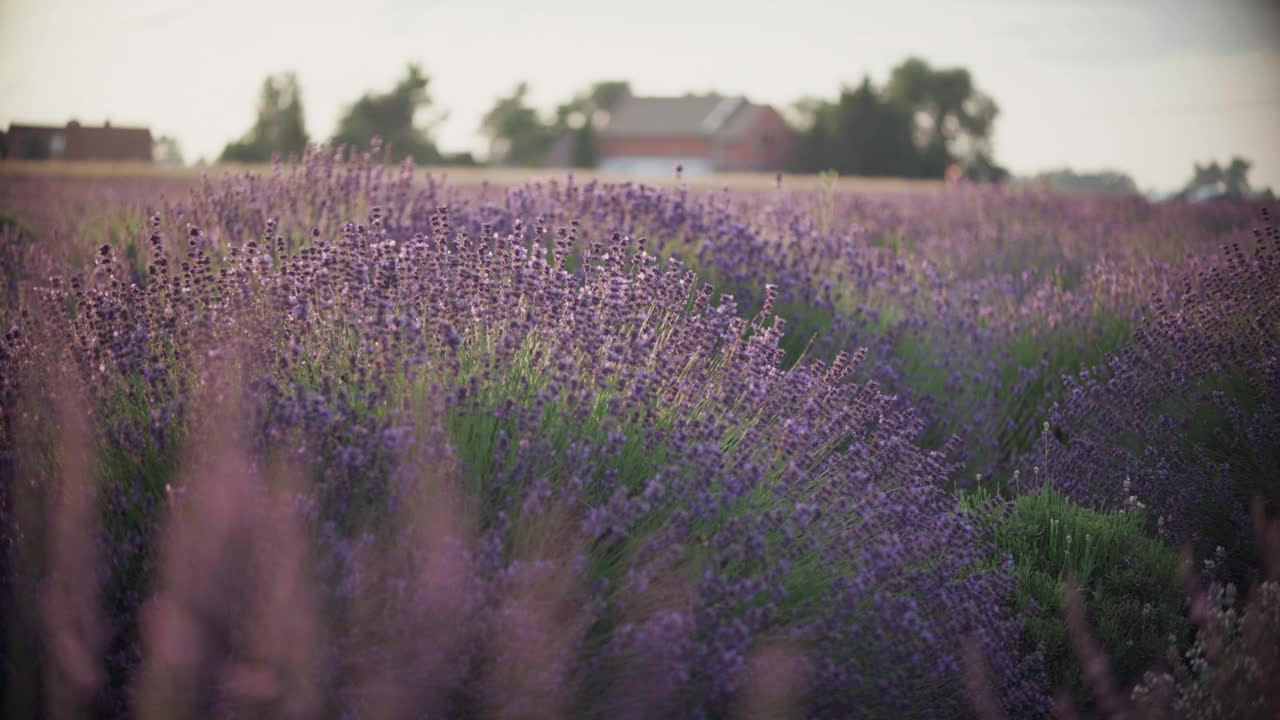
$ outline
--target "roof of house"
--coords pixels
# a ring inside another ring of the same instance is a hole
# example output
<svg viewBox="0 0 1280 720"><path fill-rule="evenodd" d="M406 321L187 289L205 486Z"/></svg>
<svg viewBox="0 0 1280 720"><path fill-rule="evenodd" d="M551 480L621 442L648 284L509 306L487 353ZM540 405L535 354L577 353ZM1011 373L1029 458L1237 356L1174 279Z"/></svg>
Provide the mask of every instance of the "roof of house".
<svg viewBox="0 0 1280 720"><path fill-rule="evenodd" d="M76 121L72 121L63 126L49 126L14 123L9 124L9 131L49 133L70 131L86 135L129 135L140 136L145 135L150 136L150 128L144 128L109 125L100 126L85 126Z"/></svg>
<svg viewBox="0 0 1280 720"><path fill-rule="evenodd" d="M733 136L750 126L752 117L763 109L741 97L729 97L712 94L702 96L688 95L681 97L626 97L612 110L608 123L598 132L603 136L625 136L716 135Z"/></svg>

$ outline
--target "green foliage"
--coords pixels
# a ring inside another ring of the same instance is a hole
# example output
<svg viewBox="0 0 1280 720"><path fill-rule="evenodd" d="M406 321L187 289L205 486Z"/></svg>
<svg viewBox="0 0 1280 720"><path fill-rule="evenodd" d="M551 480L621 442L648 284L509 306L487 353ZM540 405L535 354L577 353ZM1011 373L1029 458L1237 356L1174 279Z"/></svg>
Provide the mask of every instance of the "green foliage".
<svg viewBox="0 0 1280 720"><path fill-rule="evenodd" d="M949 158L963 154L974 156L991 154L990 136L999 108L992 99L977 90L968 71L963 68L931 68L924 60L912 57L894 68L884 92L886 100L912 116L918 146L925 148L938 148Z"/></svg>
<svg viewBox="0 0 1280 720"><path fill-rule="evenodd" d="M867 176L915 176L919 174L920 154L912 141L910 114L883 100L868 78L864 78L862 84L855 89L845 88L834 104L823 103L816 108L811 127L800 137L795 160L798 170L809 172L831 169L844 174Z"/></svg>
<svg viewBox="0 0 1280 720"><path fill-rule="evenodd" d="M499 98L483 118L481 128L483 133L489 138L491 161L503 165L532 166L541 165L552 138L551 129L545 125L539 117L536 110L527 105L529 87L526 82L520 82L510 96Z"/></svg>
<svg viewBox="0 0 1280 720"><path fill-rule="evenodd" d="M1204 190L1218 190L1225 194L1240 197L1250 193L1248 174L1252 166L1250 161L1237 156L1233 158L1225 168L1215 161L1205 166L1195 163L1192 179L1184 190L1189 193Z"/></svg>
<svg viewBox="0 0 1280 720"><path fill-rule="evenodd" d="M1144 534L1142 517L1134 512L1098 512L1073 504L1048 483L1038 492L1018 497L1008 505L1009 516L1001 523L998 512L989 517L995 525L995 544L1000 554L1014 557L1018 581L1014 599L1019 609L1031 611L1023 639L1030 647L1043 646L1047 673L1053 687L1067 690L1079 701L1088 698L1088 682L1071 648L1063 618L1065 582L1074 577L1084 595L1087 618L1111 660L1112 670L1123 683L1131 684L1163 657L1170 636L1181 637L1187 628L1183 613L1185 601L1178 575L1178 559L1174 549ZM960 492L961 505L972 510L990 507L991 495L982 489Z"/></svg>
<svg viewBox="0 0 1280 720"><path fill-rule="evenodd" d="M815 172L830 168L846 174L869 176L942 177L950 165L962 159L971 178L988 180L1001 180L1007 173L992 161L991 137L998 108L994 101L977 90L968 71L962 68L934 69L918 58L909 58L892 71L889 82L881 91L866 76L857 88L844 88L835 102L809 99L797 104L797 110L807 119L794 150L792 166L800 172Z"/></svg>
<svg viewBox="0 0 1280 720"><path fill-rule="evenodd" d="M253 163L270 162L274 154L301 156L308 141L301 99L301 92L295 73L267 77L262 86L255 124L245 136L228 144L220 156L220 162L234 162ZM180 163L181 156L174 141L163 137L157 147L157 152L176 153Z"/></svg>
<svg viewBox="0 0 1280 720"><path fill-rule="evenodd" d="M347 108L331 141L334 145L345 145L356 148L367 148L374 137L381 138L384 147L389 146L393 162L408 157L421 164L440 162L441 155L430 135L432 122L422 127L416 122L422 112L431 106L432 100L428 89L430 80L419 65L409 64L406 69L405 75L390 91L383 93L367 93Z"/></svg>
<svg viewBox="0 0 1280 720"><path fill-rule="evenodd" d="M572 167L587 168L595 167L598 161L598 152L596 146L594 129L591 123L584 123L583 126L573 131L570 163Z"/></svg>
<svg viewBox="0 0 1280 720"><path fill-rule="evenodd" d="M608 111L612 110L625 98L631 94L629 82L625 81L614 80L594 83L588 93L591 109L598 109Z"/></svg>
<svg viewBox="0 0 1280 720"><path fill-rule="evenodd" d="M12 227L15 231L24 232L22 226L17 217L6 212L0 212L0 232Z"/></svg>
<svg viewBox="0 0 1280 720"><path fill-rule="evenodd" d="M114 392L105 397L95 413L102 432L96 444L97 471L96 475L102 497L144 497L150 500L134 504L122 504L124 511L116 510L104 503L102 519L103 529L117 547L132 547L134 551L120 558L124 565L117 567L115 582L119 587L134 591L145 586L147 574L155 559L149 528L154 526L157 514L164 505L169 488L178 484L179 465L186 437L182 423L175 423L160 434L153 432L151 412L153 401L146 389L146 381L138 376L115 387ZM182 382L177 372L171 372L161 383L172 389Z"/></svg>

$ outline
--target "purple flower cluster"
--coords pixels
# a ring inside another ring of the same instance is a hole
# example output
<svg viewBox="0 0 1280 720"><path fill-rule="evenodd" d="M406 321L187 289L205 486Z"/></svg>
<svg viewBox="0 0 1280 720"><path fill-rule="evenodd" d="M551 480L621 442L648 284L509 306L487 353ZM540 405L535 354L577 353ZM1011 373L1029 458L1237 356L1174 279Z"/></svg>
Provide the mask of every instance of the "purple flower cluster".
<svg viewBox="0 0 1280 720"><path fill-rule="evenodd" d="M1152 313L1138 325L1133 343L1112 354L1096 367L1066 378L1068 393L1048 417L1058 436L1045 438L1041 461L1046 477L1082 502L1114 508L1142 502L1166 537L1177 542L1199 540L1207 556L1215 545L1244 546L1248 528L1246 509L1254 494L1262 494L1273 510L1280 499L1275 473L1280 464L1280 331L1280 232L1263 210L1263 224L1246 245L1234 242L1224 248L1222 261L1185 276L1174 299L1153 298Z"/></svg>

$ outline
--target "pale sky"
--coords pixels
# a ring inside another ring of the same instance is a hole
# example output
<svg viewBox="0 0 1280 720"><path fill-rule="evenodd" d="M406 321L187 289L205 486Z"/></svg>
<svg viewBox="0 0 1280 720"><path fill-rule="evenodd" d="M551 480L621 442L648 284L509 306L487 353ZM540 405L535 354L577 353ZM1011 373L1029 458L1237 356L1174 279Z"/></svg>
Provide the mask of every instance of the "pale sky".
<svg viewBox="0 0 1280 720"><path fill-rule="evenodd" d="M250 128L262 79L273 72L295 71L302 86L308 131L317 140L331 135L342 108L368 90L389 88L410 60L424 65L438 109L449 112L435 136L444 151L483 149L477 128L485 109L522 79L531 82L533 102L545 112L597 79L628 79L639 94L677 94L717 90L784 107L804 95L834 97L842 84L857 84L866 72L882 84L892 66L913 53L938 66L964 65L1002 108L995 129L996 159L1020 175L1063 166L1084 170L1111 168L1129 172L1143 189L1173 190L1189 180L1193 163L1242 155L1254 161L1253 185L1280 186L1280 2L1270 0L813 0L707 2L696 0L380 0L353 2L244 0L0 0L0 129L12 122L61 124L74 117L86 124L143 125L178 138L188 160L216 157L224 144Z"/></svg>

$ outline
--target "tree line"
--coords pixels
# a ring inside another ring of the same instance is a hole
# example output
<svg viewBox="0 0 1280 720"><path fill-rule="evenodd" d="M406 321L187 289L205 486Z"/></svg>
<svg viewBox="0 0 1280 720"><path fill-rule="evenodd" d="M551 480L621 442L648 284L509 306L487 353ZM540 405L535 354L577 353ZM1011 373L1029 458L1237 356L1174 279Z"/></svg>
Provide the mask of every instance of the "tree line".
<svg viewBox="0 0 1280 720"><path fill-rule="evenodd" d="M366 93L346 108L330 143L364 148L376 135L402 159L407 156L422 164L473 162L469 156L446 156L440 152L431 136L432 127L440 118L424 123L419 121L420 112L434 104L429 89L430 79L419 65L409 64L404 75L389 91ZM270 161L275 156L300 155L312 139L305 127L301 88L294 72L266 77L261 88L255 123L242 137L226 144L218 161L250 163Z"/></svg>
<svg viewBox="0 0 1280 720"><path fill-rule="evenodd" d="M962 68L934 68L920 58L910 58L894 68L885 87L876 87L868 76L856 88L844 87L834 99L806 98L794 104L790 113L796 137L789 169L800 173L832 170L844 174L942 178L949 168L960 163L970 176L997 180L1008 174L992 160L991 137L999 106L977 88L969 72ZM553 144L562 143L567 151L562 159L575 167L594 167L597 157L594 133L607 121L607 113L632 92L628 81L606 80L591 85L558 105L548 117L530 104L528 82L519 82L508 95L498 98L482 119L480 130L488 142L488 162L495 165L538 166L545 164ZM475 164L470 153L444 154L435 143L432 132L442 117L428 117L435 104L430 91L430 78L420 65L408 64L403 76L388 90L366 93L345 108L330 142L364 149L374 136L380 137L393 162L410 156L417 164ZM255 123L244 135L228 143L218 159L223 162L268 162L275 156L300 155L312 138L305 126L301 86L293 72L266 77L261 87Z"/></svg>
<svg viewBox="0 0 1280 720"><path fill-rule="evenodd" d="M980 90L967 68L936 68L913 56L892 69L883 87L866 75L857 86L843 86L833 98L805 97L792 104L788 118L795 135L788 171L807 173L831 171L846 175L940 178L959 168L967 178L983 181L1003 181L1010 173L994 161L993 134L999 107L992 98ZM529 83L520 81L509 94L498 98L481 119L480 130L488 142L487 162L492 165L535 167L547 164L552 146L561 143L557 161L582 169L596 166L595 133L632 89L626 80L605 80L589 85L545 114L531 105ZM345 108L329 143L363 149L377 136L390 162L411 158L418 164L477 165L471 153L443 154L433 139L433 131L444 115L431 113L435 105L429 77L420 65L408 64L402 77L388 90L366 93ZM266 77L261 88L255 123L243 136L227 144L218 159L223 162L259 163L302 153L311 138L305 126L301 88L293 72ZM1193 177L1178 197L1239 197L1271 194L1250 188L1247 176L1251 164L1240 157L1227 164L1195 165ZM1139 194L1131 177L1113 170L1081 174L1066 168L1040 175L1036 180L1060 191L1120 195ZM165 157L181 158L173 140L160 138L173 146Z"/></svg>
<svg viewBox="0 0 1280 720"><path fill-rule="evenodd" d="M981 180L1002 180L1009 174L993 160L992 135L999 109L996 102L977 88L968 70L961 68L933 68L920 58L910 58L893 68L885 87L877 87L868 76L856 87L844 87L835 99L806 98L795 105L802 117L792 163L796 171L815 172L829 169L844 174L910 177L943 177L949 167L962 163L966 175Z"/></svg>

